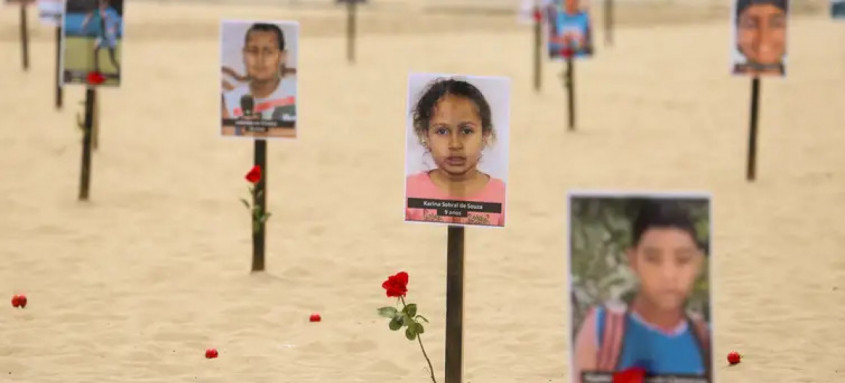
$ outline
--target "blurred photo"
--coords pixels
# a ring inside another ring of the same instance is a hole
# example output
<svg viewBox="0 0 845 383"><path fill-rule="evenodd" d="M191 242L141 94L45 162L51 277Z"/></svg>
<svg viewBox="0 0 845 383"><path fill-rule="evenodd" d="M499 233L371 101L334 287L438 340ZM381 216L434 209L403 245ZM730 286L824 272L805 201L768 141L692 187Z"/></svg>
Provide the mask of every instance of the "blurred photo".
<svg viewBox="0 0 845 383"><path fill-rule="evenodd" d="M60 25L62 18L64 7L64 0L38 0L39 20L43 25L54 26Z"/></svg>
<svg viewBox="0 0 845 383"><path fill-rule="evenodd" d="M223 136L237 136L283 138L296 138L296 119L297 85L296 66L298 50L298 24L294 22L278 21L223 21L221 27L221 115Z"/></svg>
<svg viewBox="0 0 845 383"><path fill-rule="evenodd" d="M606 193L572 193L569 197L569 248L570 282L573 383L607 382L614 372L641 367L649 377L680 378L685 382L711 383L712 362L710 276L709 272L711 223L709 195L640 195L610 192Z"/></svg>
<svg viewBox="0 0 845 383"><path fill-rule="evenodd" d="M593 54L592 26L588 10L579 0L564 0L553 2L548 2L544 7L547 21L548 41L548 53L550 58L555 59L565 58L566 54L572 57L586 57Z"/></svg>
<svg viewBox="0 0 845 383"><path fill-rule="evenodd" d="M754 76L767 75L784 76L787 53L787 38L788 0L736 0L733 15L734 44L733 53L733 73L737 75L747 75Z"/></svg>
<svg viewBox="0 0 845 383"><path fill-rule="evenodd" d="M89 73L97 72L105 78L101 86L119 86L121 74L120 67L120 53L122 48L123 26L123 0L67 0L63 23L62 59L63 77L64 84L77 83L86 84Z"/></svg>
<svg viewBox="0 0 845 383"><path fill-rule="evenodd" d="M412 74L409 81L408 116L406 131L406 158L405 221L433 222L451 225L474 225L503 227L505 223L505 210L508 151L510 82L508 78L459 76L431 74Z"/></svg>
<svg viewBox="0 0 845 383"><path fill-rule="evenodd" d="M834 19L845 19L845 0L831 0L831 14Z"/></svg>

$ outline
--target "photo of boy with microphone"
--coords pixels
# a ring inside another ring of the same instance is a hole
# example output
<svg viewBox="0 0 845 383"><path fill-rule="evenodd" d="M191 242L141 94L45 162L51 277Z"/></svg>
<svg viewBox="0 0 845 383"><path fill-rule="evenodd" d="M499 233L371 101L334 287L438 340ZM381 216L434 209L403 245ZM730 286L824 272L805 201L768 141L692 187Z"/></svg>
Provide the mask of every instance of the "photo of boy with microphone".
<svg viewBox="0 0 845 383"><path fill-rule="evenodd" d="M298 24L294 22L272 21L223 21L221 27L221 104L222 136L275 137L296 138L296 97L297 93L296 70L296 61L298 42Z"/></svg>

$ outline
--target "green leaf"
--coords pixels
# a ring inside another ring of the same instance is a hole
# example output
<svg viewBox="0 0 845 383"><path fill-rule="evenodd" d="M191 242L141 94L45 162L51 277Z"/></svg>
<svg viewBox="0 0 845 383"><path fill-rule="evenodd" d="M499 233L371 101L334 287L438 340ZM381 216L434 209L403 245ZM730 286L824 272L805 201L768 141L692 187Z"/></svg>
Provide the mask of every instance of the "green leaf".
<svg viewBox="0 0 845 383"><path fill-rule="evenodd" d="M262 222L265 222L270 218L271 214L272 213L267 212L269 213L265 213L262 218Z"/></svg>
<svg viewBox="0 0 845 383"><path fill-rule="evenodd" d="M421 319L427 323L430 323L426 318L421 315L418 315L414 318L417 318Z"/></svg>
<svg viewBox="0 0 845 383"><path fill-rule="evenodd" d="M378 309L378 314L381 316L388 318L395 318L398 313L398 311L396 308L387 306L389 307L382 307Z"/></svg>
<svg viewBox="0 0 845 383"><path fill-rule="evenodd" d="M395 317L390 321L389 326L390 330L396 331L402 328L403 324L403 321L401 316L396 316L398 317Z"/></svg>
<svg viewBox="0 0 845 383"><path fill-rule="evenodd" d="M423 326L421 323L417 323L415 324L416 328L416 332L419 334L423 334L425 331Z"/></svg>
<svg viewBox="0 0 845 383"><path fill-rule="evenodd" d="M250 209L251 207L249 203L246 199L242 198L240 198L240 201L245 205L247 209Z"/></svg>
<svg viewBox="0 0 845 383"><path fill-rule="evenodd" d="M416 315L417 309L417 305L412 303L405 306L405 307L402 311L408 315L409 317L413 317Z"/></svg>
<svg viewBox="0 0 845 383"><path fill-rule="evenodd" d="M411 325L406 329L405 334L407 339L412 341L416 339L417 333L417 328L415 325Z"/></svg>

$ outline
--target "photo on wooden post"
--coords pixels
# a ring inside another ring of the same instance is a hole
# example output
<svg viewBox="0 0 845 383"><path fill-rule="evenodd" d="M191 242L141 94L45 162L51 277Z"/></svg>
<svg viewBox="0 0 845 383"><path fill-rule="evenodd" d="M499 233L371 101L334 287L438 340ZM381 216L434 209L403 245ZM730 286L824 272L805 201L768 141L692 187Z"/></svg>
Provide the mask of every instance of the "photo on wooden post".
<svg viewBox="0 0 845 383"><path fill-rule="evenodd" d="M405 221L437 223L448 225L469 225L505 227L506 189L508 173L511 80L504 77L488 77L442 74L414 73L409 76L408 101L406 120L406 150Z"/></svg>
<svg viewBox="0 0 845 383"><path fill-rule="evenodd" d="M785 76L787 59L787 32L789 0L735 0L731 14L732 38L731 56L732 74L738 76Z"/></svg>
<svg viewBox="0 0 845 383"><path fill-rule="evenodd" d="M712 228L711 198L708 193L631 193L607 191L598 192L570 192L568 196L568 225L569 291L572 383L609 382L614 373L641 370L648 376L693 383L713 383L713 371L711 270L712 260L711 242Z"/></svg>
<svg viewBox="0 0 845 383"><path fill-rule="evenodd" d="M55 27L60 25L63 17L64 7L65 0L38 0L39 19L42 25Z"/></svg>
<svg viewBox="0 0 845 383"><path fill-rule="evenodd" d="M836 19L845 20L845 0L831 0L831 14L832 18Z"/></svg>
<svg viewBox="0 0 845 383"><path fill-rule="evenodd" d="M220 91L221 135L225 137L276 138L297 138L297 68L299 37L299 25L295 21L222 20L220 38L221 54L221 86Z"/></svg>
<svg viewBox="0 0 845 383"><path fill-rule="evenodd" d="M543 7L544 17L546 21L547 47L550 60L563 60L568 52L574 58L585 58L593 55L594 50L593 39L593 30L588 5L582 0L555 0L546 2Z"/></svg>
<svg viewBox="0 0 845 383"><path fill-rule="evenodd" d="M62 24L63 28L61 67L62 71L62 80L64 84L89 84L89 77L95 73L104 80L97 86L119 87L121 78L121 57L124 26L124 0L66 0Z"/></svg>

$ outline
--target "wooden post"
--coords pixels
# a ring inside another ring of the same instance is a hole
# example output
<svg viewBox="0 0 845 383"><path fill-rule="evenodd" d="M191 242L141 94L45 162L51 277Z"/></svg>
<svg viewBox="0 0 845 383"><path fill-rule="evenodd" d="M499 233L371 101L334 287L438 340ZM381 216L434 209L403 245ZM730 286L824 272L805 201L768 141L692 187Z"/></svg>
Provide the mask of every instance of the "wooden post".
<svg viewBox="0 0 845 383"><path fill-rule="evenodd" d="M347 0L347 8L348 12L347 23L347 58L350 63L354 63L355 59L355 45L356 23L356 18L357 0Z"/></svg>
<svg viewBox="0 0 845 383"><path fill-rule="evenodd" d="M83 128L84 132L83 139L82 157L79 196L79 200L87 201L89 197L89 191L91 168L91 136L94 113L94 105L96 96L96 92L95 88L89 86L86 91L85 114Z"/></svg>
<svg viewBox="0 0 845 383"><path fill-rule="evenodd" d="M540 7L536 6L533 14L534 24L534 85L535 91L540 91L541 87L541 82L542 44L542 11Z"/></svg>
<svg viewBox="0 0 845 383"><path fill-rule="evenodd" d="M101 102L94 102L94 111L92 129L92 149L96 151L98 148L99 139L100 123L100 106Z"/></svg>
<svg viewBox="0 0 845 383"><path fill-rule="evenodd" d="M759 91L760 85L759 78L755 76L752 81L751 100L750 128L748 146L747 169L747 181L754 181L756 177L756 162L758 122Z"/></svg>
<svg viewBox="0 0 845 383"><path fill-rule="evenodd" d="M604 14L605 34L605 42L608 46L613 44L613 0L605 0L604 10Z"/></svg>
<svg viewBox="0 0 845 383"><path fill-rule="evenodd" d="M566 59L566 63L567 67L565 77L566 86L568 94L568 127L570 131L574 130L575 124L575 103L574 80L574 64L573 59L571 54Z"/></svg>
<svg viewBox="0 0 845 383"><path fill-rule="evenodd" d="M447 242L447 295L446 328L445 371L445 383L462 383L463 354L463 311L464 289L464 227L458 226L449 226Z"/></svg>
<svg viewBox="0 0 845 383"><path fill-rule="evenodd" d="M55 87L56 93L55 100L57 109L61 109L63 102L63 92L61 84L62 79L60 74L61 58L61 50L62 28L61 24L58 24L56 28L56 62L56 75L55 79L56 79Z"/></svg>
<svg viewBox="0 0 845 383"><path fill-rule="evenodd" d="M22 2L20 9L20 34L21 40L22 54L23 68L25 71L29 69L29 43L27 21L27 7L26 3Z"/></svg>
<svg viewBox="0 0 845 383"><path fill-rule="evenodd" d="M254 188L253 205L259 209L258 216L261 217L266 213L266 186L268 173L266 166L266 140L257 138L254 142L254 165L261 167L261 178ZM253 247L252 272L265 270L265 223L259 220L259 230L253 230Z"/></svg>

